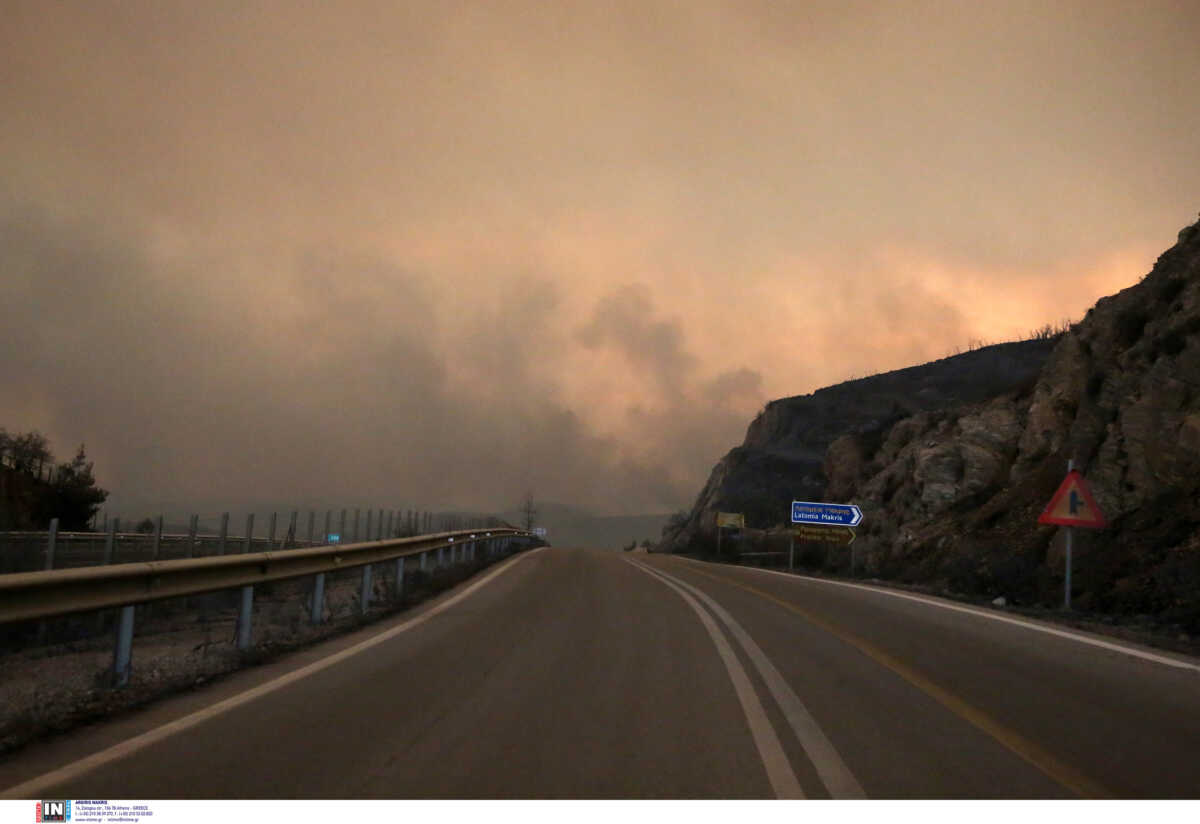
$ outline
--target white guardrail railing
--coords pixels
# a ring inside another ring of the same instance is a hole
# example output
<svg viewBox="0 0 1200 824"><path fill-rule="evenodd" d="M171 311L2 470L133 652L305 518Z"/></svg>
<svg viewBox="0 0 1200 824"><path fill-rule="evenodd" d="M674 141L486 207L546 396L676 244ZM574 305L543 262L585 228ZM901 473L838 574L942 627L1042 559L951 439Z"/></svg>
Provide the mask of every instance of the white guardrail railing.
<svg viewBox="0 0 1200 824"><path fill-rule="evenodd" d="M164 599L240 588L241 594L237 627L237 648L250 648L254 585L314 575L310 612L312 623L320 623L324 613L324 586L326 573L358 567L362 568L361 610L365 613L371 601L371 565L394 561L397 596L402 591L405 559L418 556L418 568L435 570L449 564L475 560L477 550L492 558L542 542L528 531L504 528L462 530L422 536L287 550L51 570L0 575L0 624L120 607L115 643L113 677L115 686L124 686L130 675L135 605Z"/></svg>

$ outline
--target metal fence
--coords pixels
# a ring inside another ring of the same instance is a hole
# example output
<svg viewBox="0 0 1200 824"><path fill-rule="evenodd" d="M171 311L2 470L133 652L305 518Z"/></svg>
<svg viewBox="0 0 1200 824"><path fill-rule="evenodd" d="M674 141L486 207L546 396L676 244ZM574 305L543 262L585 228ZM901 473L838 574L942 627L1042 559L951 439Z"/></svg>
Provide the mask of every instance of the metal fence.
<svg viewBox="0 0 1200 824"><path fill-rule="evenodd" d="M260 520L255 513L232 520L229 512L204 518L192 514L186 532L164 532L164 520L160 515L149 532L120 531L120 522L114 518L98 532L59 532L56 519L48 531L0 531L0 574L4 574L147 561L170 560L228 554L304 548L341 543L411 537L458 528L481 528L502 526L500 519L479 517L468 520L460 516L441 516L413 510L342 509L306 512L292 511L285 521L275 512Z"/></svg>

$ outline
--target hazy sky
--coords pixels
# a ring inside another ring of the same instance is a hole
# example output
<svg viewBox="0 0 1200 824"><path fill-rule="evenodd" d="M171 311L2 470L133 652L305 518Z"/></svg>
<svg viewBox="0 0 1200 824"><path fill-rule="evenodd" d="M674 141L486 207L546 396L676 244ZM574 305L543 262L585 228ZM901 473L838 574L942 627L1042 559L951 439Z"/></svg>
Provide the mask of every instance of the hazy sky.
<svg viewBox="0 0 1200 824"><path fill-rule="evenodd" d="M945 355L972 339L1007 340L1070 315L1139 279L1200 207L1200 3L1181 3L525 2L6 2L0 20L0 426L45 431L61 458L84 440L114 507L242 508L246 503L507 508L525 492L607 513L663 512L689 505L709 472L766 400Z"/></svg>

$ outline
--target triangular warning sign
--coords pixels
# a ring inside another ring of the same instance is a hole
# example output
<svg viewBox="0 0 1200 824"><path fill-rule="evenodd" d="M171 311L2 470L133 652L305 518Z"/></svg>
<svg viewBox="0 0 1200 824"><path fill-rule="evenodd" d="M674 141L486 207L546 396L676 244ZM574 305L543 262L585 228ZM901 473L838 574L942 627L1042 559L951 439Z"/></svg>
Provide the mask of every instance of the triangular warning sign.
<svg viewBox="0 0 1200 824"><path fill-rule="evenodd" d="M1071 470L1068 474L1038 519L1038 524L1047 524L1088 527L1105 527L1107 524L1086 482L1078 470Z"/></svg>

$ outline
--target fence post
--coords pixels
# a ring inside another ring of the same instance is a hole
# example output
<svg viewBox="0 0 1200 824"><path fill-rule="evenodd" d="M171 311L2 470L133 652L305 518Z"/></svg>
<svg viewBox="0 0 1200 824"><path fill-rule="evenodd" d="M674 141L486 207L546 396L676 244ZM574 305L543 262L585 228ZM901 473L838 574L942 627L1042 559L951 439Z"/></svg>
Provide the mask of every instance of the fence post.
<svg viewBox="0 0 1200 824"><path fill-rule="evenodd" d="M123 687L128 684L131 672L131 659L134 623L134 605L122 606L119 616L116 633L116 641L114 650L113 679L112 683L113 687Z"/></svg>
<svg viewBox="0 0 1200 824"><path fill-rule="evenodd" d="M419 570L423 572L426 570L427 562L428 551L420 552L419 559Z"/></svg>
<svg viewBox="0 0 1200 824"><path fill-rule="evenodd" d="M253 585L241 586L241 600L237 625L237 648L244 651L250 647L251 637L251 624L253 604Z"/></svg>
<svg viewBox="0 0 1200 824"><path fill-rule="evenodd" d="M371 564L367 564L362 567L361 594L360 600L361 606L361 614L366 615L369 607L371 594Z"/></svg>
<svg viewBox="0 0 1200 824"><path fill-rule="evenodd" d="M794 571L794 532L789 531L789 570L790 572Z"/></svg>
<svg viewBox="0 0 1200 824"><path fill-rule="evenodd" d="M314 541L315 519L315 511L311 509L308 521L307 542L310 547L313 545Z"/></svg>
<svg viewBox="0 0 1200 824"><path fill-rule="evenodd" d="M157 561L160 555L163 526L163 516L160 514L156 520L153 547L152 560Z"/></svg>
<svg viewBox="0 0 1200 824"><path fill-rule="evenodd" d="M395 594L396 598L402 597L403 588L404 566L405 557L401 556L395 560Z"/></svg>
<svg viewBox="0 0 1200 824"><path fill-rule="evenodd" d="M342 508L341 512L339 530L339 542L345 542L347 537L346 529L347 523L347 510Z"/></svg>
<svg viewBox="0 0 1200 824"><path fill-rule="evenodd" d="M282 548L287 550L289 542L295 545L297 537L296 533L297 529L298 511L292 511L289 524L289 529Z"/></svg>
<svg viewBox="0 0 1200 824"><path fill-rule="evenodd" d="M198 514L193 514L190 518L187 553L187 558L191 558L194 556L196 540L198 531Z"/></svg>
<svg viewBox="0 0 1200 824"><path fill-rule="evenodd" d="M254 513L250 513L247 517L244 541L243 540L244 553L249 553L251 550L251 544L254 525Z"/></svg>
<svg viewBox="0 0 1200 824"><path fill-rule="evenodd" d="M324 523L324 532L322 545L328 545L331 525L331 511L327 510Z"/></svg>
<svg viewBox="0 0 1200 824"><path fill-rule="evenodd" d="M113 563L115 546L115 541L118 523L118 519L115 518L109 523L106 537L103 564L106 566Z"/></svg>
<svg viewBox="0 0 1200 824"><path fill-rule="evenodd" d="M383 533L383 516L384 512L381 508L378 512L378 515L376 529L376 541L382 540L384 536Z"/></svg>
<svg viewBox="0 0 1200 824"><path fill-rule="evenodd" d="M59 518L51 518L49 525L47 549L44 566L45 570L50 570L54 569L54 562L59 522Z"/></svg>
<svg viewBox="0 0 1200 824"><path fill-rule="evenodd" d="M311 623L315 625L323 622L323 608L325 581L325 573L318 573L315 577L310 616Z"/></svg>
<svg viewBox="0 0 1200 824"><path fill-rule="evenodd" d="M219 538L218 555L225 555L226 542L228 530L229 516L228 512L222 513Z"/></svg>
<svg viewBox="0 0 1200 824"><path fill-rule="evenodd" d="M106 566L113 563L115 547L115 540L119 519L114 518L109 522L106 517L106 533L103 560L103 565ZM105 614L103 610L97 613L97 621L96 632L99 633L103 631Z"/></svg>
<svg viewBox="0 0 1200 824"><path fill-rule="evenodd" d="M393 529L393 525L394 511L389 510L388 514L387 527L387 535L389 539L394 537Z"/></svg>
<svg viewBox="0 0 1200 824"><path fill-rule="evenodd" d="M277 517L275 511L270 514L267 544L267 550L270 551L274 548L274 540L276 532L276 523Z"/></svg>

